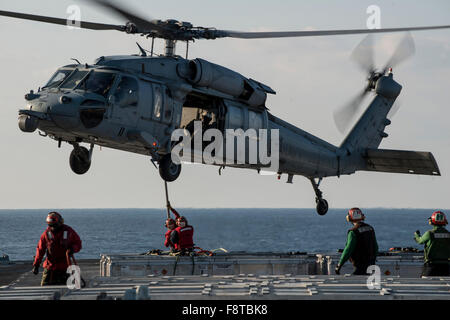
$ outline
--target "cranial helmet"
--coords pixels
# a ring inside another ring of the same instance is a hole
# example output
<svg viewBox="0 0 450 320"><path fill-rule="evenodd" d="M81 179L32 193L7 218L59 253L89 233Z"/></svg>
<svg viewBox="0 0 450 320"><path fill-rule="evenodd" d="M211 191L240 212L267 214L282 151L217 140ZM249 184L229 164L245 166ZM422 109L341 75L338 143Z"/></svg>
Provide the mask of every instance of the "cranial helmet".
<svg viewBox="0 0 450 320"><path fill-rule="evenodd" d="M177 224L179 224L181 222L185 222L187 226L188 223L187 220L184 216L179 216L181 217L177 218Z"/></svg>
<svg viewBox="0 0 450 320"><path fill-rule="evenodd" d="M348 222L356 222L363 221L365 218L364 214L362 212L359 208L353 208L349 210L348 213L347 217L346 217Z"/></svg>
<svg viewBox="0 0 450 320"><path fill-rule="evenodd" d="M51 227L61 225L64 223L64 220L61 215L57 212L50 212L47 217L46 220L47 224Z"/></svg>
<svg viewBox="0 0 450 320"><path fill-rule="evenodd" d="M176 223L174 219L170 218L168 218L165 223L165 226L168 227L169 227L170 224L174 224L175 225Z"/></svg>
<svg viewBox="0 0 450 320"><path fill-rule="evenodd" d="M444 213L440 211L435 211L429 219L432 225L442 225L444 226L448 224L448 222Z"/></svg>

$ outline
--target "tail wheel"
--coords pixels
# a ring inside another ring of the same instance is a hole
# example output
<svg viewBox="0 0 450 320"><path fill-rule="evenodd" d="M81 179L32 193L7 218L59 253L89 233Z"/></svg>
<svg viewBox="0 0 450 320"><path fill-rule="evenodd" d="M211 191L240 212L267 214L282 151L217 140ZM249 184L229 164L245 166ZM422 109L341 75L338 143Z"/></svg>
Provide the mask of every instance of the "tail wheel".
<svg viewBox="0 0 450 320"><path fill-rule="evenodd" d="M167 182L172 182L176 180L179 176L181 172L181 164L176 164L172 161L171 156L171 154L166 154L168 155L163 156L159 163L159 172L162 179Z"/></svg>
<svg viewBox="0 0 450 320"><path fill-rule="evenodd" d="M73 149L70 155L70 159L69 160L70 166L73 172L79 175L82 175L89 171L91 165L91 161L89 159L89 150L84 147L78 147Z"/></svg>

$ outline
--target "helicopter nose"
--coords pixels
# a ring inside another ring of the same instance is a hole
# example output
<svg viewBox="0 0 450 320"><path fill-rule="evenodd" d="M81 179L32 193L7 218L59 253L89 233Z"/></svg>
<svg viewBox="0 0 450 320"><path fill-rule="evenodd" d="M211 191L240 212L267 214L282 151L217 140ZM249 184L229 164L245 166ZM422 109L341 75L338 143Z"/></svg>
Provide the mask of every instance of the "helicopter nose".
<svg viewBox="0 0 450 320"><path fill-rule="evenodd" d="M79 126L80 122L78 113L79 109L79 102L75 101L76 100L66 96L61 96L57 101L49 105L47 109L47 113L52 121L59 127L66 130L70 130L75 128Z"/></svg>
<svg viewBox="0 0 450 320"><path fill-rule="evenodd" d="M37 129L48 132L72 131L78 129L91 129L99 125L102 121L106 111L105 102L96 95L83 95L71 93L61 94L49 93L51 94L43 94L41 98L35 99L29 103L25 109L19 110L19 128L24 132L33 132Z"/></svg>

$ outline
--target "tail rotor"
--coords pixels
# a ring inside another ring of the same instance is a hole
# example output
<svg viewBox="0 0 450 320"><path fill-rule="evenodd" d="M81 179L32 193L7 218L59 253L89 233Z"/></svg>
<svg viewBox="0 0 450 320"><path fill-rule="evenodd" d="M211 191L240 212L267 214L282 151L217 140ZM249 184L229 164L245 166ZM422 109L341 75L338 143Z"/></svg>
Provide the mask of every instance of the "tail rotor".
<svg viewBox="0 0 450 320"><path fill-rule="evenodd" d="M351 58L367 75L367 84L363 91L349 102L334 112L334 117L335 123L339 131L344 134L346 132L361 108L363 101L368 94L374 90L379 79L388 73L393 68L399 65L411 57L415 54L415 43L410 33L406 33L398 45L392 56L380 71L375 68L374 56L375 50L373 35L370 34L363 39L360 44L356 47L352 53ZM392 117L398 111L399 105L397 102L389 116Z"/></svg>

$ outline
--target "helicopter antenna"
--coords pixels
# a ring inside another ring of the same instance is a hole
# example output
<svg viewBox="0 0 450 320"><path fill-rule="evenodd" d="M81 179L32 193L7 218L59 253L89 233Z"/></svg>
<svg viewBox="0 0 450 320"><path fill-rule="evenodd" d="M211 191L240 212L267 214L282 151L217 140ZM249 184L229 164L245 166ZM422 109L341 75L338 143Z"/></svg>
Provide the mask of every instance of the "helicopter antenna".
<svg viewBox="0 0 450 320"><path fill-rule="evenodd" d="M72 58L70 59L74 61L75 61L80 65L81 65L80 61L78 59Z"/></svg>
<svg viewBox="0 0 450 320"><path fill-rule="evenodd" d="M142 48L138 42L136 42L137 45L141 53L142 58L143 57L147 57L147 55L146 50Z"/></svg>

